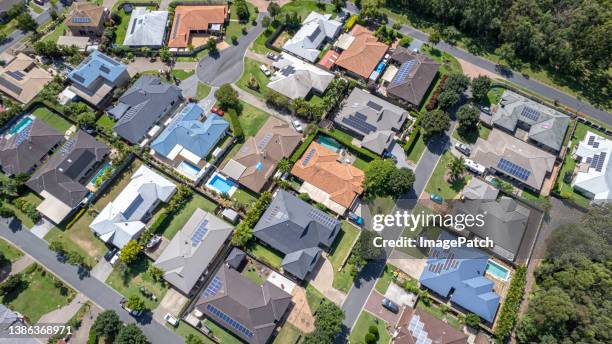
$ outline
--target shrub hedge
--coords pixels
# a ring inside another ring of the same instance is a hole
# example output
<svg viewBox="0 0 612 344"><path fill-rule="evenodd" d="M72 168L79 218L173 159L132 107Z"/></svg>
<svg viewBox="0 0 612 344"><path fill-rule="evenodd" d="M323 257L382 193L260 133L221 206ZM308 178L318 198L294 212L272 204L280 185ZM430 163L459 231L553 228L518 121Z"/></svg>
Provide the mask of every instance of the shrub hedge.
<svg viewBox="0 0 612 344"><path fill-rule="evenodd" d="M498 317L497 324L494 330L494 335L498 340L503 341L510 336L516 322L520 305L523 299L524 291L526 284L527 270L526 266L517 266L505 299Z"/></svg>
<svg viewBox="0 0 612 344"><path fill-rule="evenodd" d="M415 143L421 134L420 127L421 117L418 117L414 124L413 125L413 129L409 136L409 137L407 141L404 145L404 149L406 153L409 153L412 149Z"/></svg>
<svg viewBox="0 0 612 344"><path fill-rule="evenodd" d="M238 118L238 115L235 109L231 108L226 111L228 116L233 134L240 142L244 139L244 133Z"/></svg>

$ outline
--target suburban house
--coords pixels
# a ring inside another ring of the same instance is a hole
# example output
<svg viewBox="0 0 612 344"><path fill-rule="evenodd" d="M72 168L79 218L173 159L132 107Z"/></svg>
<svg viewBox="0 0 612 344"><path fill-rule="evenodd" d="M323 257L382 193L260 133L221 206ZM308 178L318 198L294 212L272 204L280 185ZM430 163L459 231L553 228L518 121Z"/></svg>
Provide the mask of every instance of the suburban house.
<svg viewBox="0 0 612 344"><path fill-rule="evenodd" d="M254 236L262 242L285 255L281 264L284 271L301 280L305 280L308 275L315 267L323 250L329 251L340 229L341 224L339 220L316 208L283 189L279 190L253 230Z"/></svg>
<svg viewBox="0 0 612 344"><path fill-rule="evenodd" d="M323 43L333 41L340 32L342 27L342 23L331 19L332 14L322 14L312 11L303 22L301 27L292 38L288 40L283 46L283 50L310 62L314 62L318 57L320 53L320 49Z"/></svg>
<svg viewBox="0 0 612 344"><path fill-rule="evenodd" d="M83 131L78 131L75 135L64 143L31 177L26 184L45 200L36 208L40 213L57 225L90 195L90 191L86 188L92 177L104 163L105 158L109 153L109 148L104 144L98 141L92 136Z"/></svg>
<svg viewBox="0 0 612 344"><path fill-rule="evenodd" d="M355 25L351 31L340 36L335 46L338 50L343 50L335 62L335 65L342 68L349 74L358 78L368 79L378 66L380 61L385 55L389 47L377 39L371 31L360 25Z"/></svg>
<svg viewBox="0 0 612 344"><path fill-rule="evenodd" d="M427 56L407 49L402 47L397 47L391 57L392 64L388 66L383 76L383 86L381 90L388 96L403 104L410 104L417 108L420 105L429 88L436 77L440 64Z"/></svg>
<svg viewBox="0 0 612 344"><path fill-rule="evenodd" d="M211 264L223 249L233 230L233 226L210 213L198 208L179 232L173 238L154 264L158 268L164 272L164 279L184 294L188 296L203 274L207 273Z"/></svg>
<svg viewBox="0 0 612 344"><path fill-rule="evenodd" d="M341 158L339 154L323 146L316 142L312 142L303 155L294 165L291 172L293 175L303 181L299 191L301 193L307 193L311 199L326 206L328 208L340 215L342 215L354 205L363 191L363 184L365 177L363 171L350 164L339 162Z"/></svg>
<svg viewBox="0 0 612 344"><path fill-rule="evenodd" d="M439 344L468 344L468 335L444 322L438 319L426 311L419 308L405 307L395 328L395 334L392 341L393 344L423 344L432 343Z"/></svg>
<svg viewBox="0 0 612 344"><path fill-rule="evenodd" d="M38 94L53 78L51 74L44 69L37 66L34 59L22 53L20 53L15 56L3 52L0 56L0 60L4 61L4 67L0 67L0 90L17 101L24 104L28 103L34 99Z"/></svg>
<svg viewBox="0 0 612 344"><path fill-rule="evenodd" d="M189 46L198 47L205 44L211 36L218 36L222 34L223 26L228 16L228 7L225 5L204 5L200 6L184 5L180 5L175 8L174 17L168 43L168 47L172 49L185 49Z"/></svg>
<svg viewBox="0 0 612 344"><path fill-rule="evenodd" d="M505 90L499 103L491 108L491 124L495 127L499 128L513 134L517 137L532 143L541 148L556 154L560 151L570 121L570 117L532 100L511 91Z"/></svg>
<svg viewBox="0 0 612 344"><path fill-rule="evenodd" d="M168 11L154 11L150 10L145 7L136 7L132 12L124 40L123 45L131 47L143 47L158 48L164 45L168 15Z"/></svg>
<svg viewBox="0 0 612 344"><path fill-rule="evenodd" d="M103 107L105 101L112 95L112 91L117 87L125 86L130 79L127 69L125 65L96 50L95 50L73 70L67 75L72 84L69 89L83 100L96 108Z"/></svg>
<svg viewBox="0 0 612 344"><path fill-rule="evenodd" d="M497 199L499 193L499 189L484 181L478 178L471 178L469 182L463 189L461 192L462 199L473 200L493 200Z"/></svg>
<svg viewBox="0 0 612 344"><path fill-rule="evenodd" d="M425 267L419 279L421 285L434 292L444 299L448 299L454 304L469 312L476 314L489 323L493 323L500 303L500 296L494 292L494 282L484 276L487 266L489 257L481 250L464 246L460 246L444 250L440 248L432 248ZM457 237L447 232L443 231L439 238L441 240L456 241Z"/></svg>
<svg viewBox="0 0 612 344"><path fill-rule="evenodd" d="M235 270L223 265L203 291L195 303L195 314L204 315L242 340L250 344L266 344L274 332L278 322L282 319L292 302L292 296L267 280L262 286L255 283Z"/></svg>
<svg viewBox="0 0 612 344"><path fill-rule="evenodd" d="M199 120L203 116L204 110L195 103L189 103L176 115L172 119L170 123L151 145L151 154L158 159L168 165L173 167L177 172L194 181L199 181L204 174L208 165L206 158L217 145L227 134L229 123L221 117L215 114L209 114L203 122Z"/></svg>
<svg viewBox="0 0 612 344"><path fill-rule="evenodd" d="M69 12L66 16L64 23L68 28L73 36L78 36L99 37L103 35L104 31L104 24L108 17L109 11L102 6L99 6L93 3L83 2L74 2Z"/></svg>
<svg viewBox="0 0 612 344"><path fill-rule="evenodd" d="M279 160L289 157L301 141L302 135L295 130L290 124L274 117L270 117L254 137L249 137L233 158L229 160L222 170L224 174L237 181L242 185L251 190L259 193L268 182L275 170Z"/></svg>
<svg viewBox="0 0 612 344"><path fill-rule="evenodd" d="M276 70L267 86L269 88L292 99L303 98L307 98L313 92L320 95L324 93L330 83L334 79L334 75L286 53L282 53L281 58L272 65Z"/></svg>
<svg viewBox="0 0 612 344"><path fill-rule="evenodd" d="M3 304L0 304L0 344L40 344L38 340L27 334L23 335L15 336L14 332L16 328L26 328L28 325L24 316L17 312L10 309Z"/></svg>
<svg viewBox="0 0 612 344"><path fill-rule="evenodd" d="M495 246L489 250L501 258L506 260L511 263L518 258L524 259L528 258L531 247L532 239L525 236L528 226L530 213L530 209L512 198L503 196L498 201L494 198L490 199L466 199L462 201L457 201L452 203L452 213L456 215L463 214L484 214L484 224L481 226L469 226L459 232L460 235L468 236L471 233L483 239L489 238L493 241ZM485 183L473 177L469 185L465 188L480 189L479 183ZM498 192L498 190L488 185L490 193ZM472 183L473 180L477 180L479 182Z"/></svg>
<svg viewBox="0 0 612 344"><path fill-rule="evenodd" d="M577 161L577 172L572 184L574 189L590 199L597 201L609 201L612 197L612 141L608 138L598 135L591 131L588 131L584 139L580 141L574 154Z"/></svg>
<svg viewBox="0 0 612 344"><path fill-rule="evenodd" d="M182 92L180 88L174 85L162 82L159 77L153 76L143 75L120 97L114 107L108 110L108 113L118 121L113 127L114 132L132 144L137 144L152 130L152 136L156 133L159 128L155 126L157 122L167 115L173 112L179 105L182 99Z"/></svg>
<svg viewBox="0 0 612 344"><path fill-rule="evenodd" d="M382 155L385 151L389 151L391 146L394 142L395 133L400 131L408 115L407 111L399 107L373 95L364 90L355 87L348 98L343 102L343 106L341 110L335 117L334 121L336 125L343 130L349 132L354 137L361 141L361 146L377 154Z"/></svg>
<svg viewBox="0 0 612 344"><path fill-rule="evenodd" d="M12 127L3 133L0 137L0 167L4 173L8 175L29 174L35 170L41 162L57 148L64 139L64 135L59 132L44 122L31 116L26 116L20 120Z"/></svg>
<svg viewBox="0 0 612 344"><path fill-rule="evenodd" d="M493 129L490 134L487 140L479 138L474 146L470 157L477 163L494 172L512 179L524 186L536 191L540 191L543 185L544 179L549 176L553 168L555 161L554 155L518 139L497 129Z"/></svg>
<svg viewBox="0 0 612 344"><path fill-rule="evenodd" d="M146 227L146 223L151 216L157 205L161 202L168 202L176 190L175 184L143 164L130 178L130 182L113 201L109 202L89 225L94 234L106 243L112 244L116 247L121 248L127 244L130 240L137 239Z"/></svg>

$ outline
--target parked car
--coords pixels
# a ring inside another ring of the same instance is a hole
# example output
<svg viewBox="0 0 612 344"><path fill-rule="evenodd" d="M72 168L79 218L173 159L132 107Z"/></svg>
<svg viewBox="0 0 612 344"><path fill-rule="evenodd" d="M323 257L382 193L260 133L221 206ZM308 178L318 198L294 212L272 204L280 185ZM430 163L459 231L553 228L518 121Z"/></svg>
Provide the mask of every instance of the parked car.
<svg viewBox="0 0 612 344"><path fill-rule="evenodd" d="M399 311L399 306L392 301L386 298L385 297L382 301L382 306L394 313L398 313Z"/></svg>
<svg viewBox="0 0 612 344"><path fill-rule="evenodd" d="M362 217L352 212L350 212L349 215L349 220L354 223L360 226L362 225L364 221Z"/></svg>
<svg viewBox="0 0 612 344"><path fill-rule="evenodd" d="M440 195L436 194L431 194L430 197L431 200L439 204L441 204L443 203L443 199Z"/></svg>
<svg viewBox="0 0 612 344"><path fill-rule="evenodd" d="M113 266L114 266L117 261L118 260L120 255L120 251L118 252L116 252L114 256L110 259L109 263Z"/></svg>
<svg viewBox="0 0 612 344"><path fill-rule="evenodd" d="M162 238L162 237L158 235L154 235L149 241L146 246L146 249L149 250L153 249L155 247L161 242Z"/></svg>
<svg viewBox="0 0 612 344"><path fill-rule="evenodd" d="M104 259L107 261L109 261L117 254L118 250L118 248L111 248L109 251L108 250L104 256Z"/></svg>
<svg viewBox="0 0 612 344"><path fill-rule="evenodd" d="M178 319L169 313L168 313L164 316L164 320L170 324L175 327L178 325L179 321Z"/></svg>
<svg viewBox="0 0 612 344"><path fill-rule="evenodd" d="M295 120L291 122L296 131L302 133L303 131L302 123L300 121L296 120Z"/></svg>
<svg viewBox="0 0 612 344"><path fill-rule="evenodd" d="M471 148L467 145L466 144L457 142L455 145L455 148L460 152L467 156L469 156L471 153Z"/></svg>
<svg viewBox="0 0 612 344"><path fill-rule="evenodd" d="M142 310L138 311L133 310L129 308L126 306L127 300L124 298L123 297L120 301L120 303L121 307L127 311L130 315L136 318L138 318L144 313Z"/></svg>
<svg viewBox="0 0 612 344"><path fill-rule="evenodd" d="M259 67L262 72L263 72L265 76L271 76L271 73L267 66L265 64L261 64Z"/></svg>
<svg viewBox="0 0 612 344"><path fill-rule="evenodd" d="M270 51L267 55L267 59L268 58L274 61L277 61L279 57L278 55L271 52Z"/></svg>

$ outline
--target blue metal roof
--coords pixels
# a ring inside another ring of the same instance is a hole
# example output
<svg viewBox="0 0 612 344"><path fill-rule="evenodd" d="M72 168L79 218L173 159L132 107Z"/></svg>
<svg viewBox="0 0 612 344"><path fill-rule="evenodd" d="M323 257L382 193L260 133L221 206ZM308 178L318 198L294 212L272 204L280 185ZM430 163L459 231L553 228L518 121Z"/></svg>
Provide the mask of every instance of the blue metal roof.
<svg viewBox="0 0 612 344"><path fill-rule="evenodd" d="M116 82L117 78L128 68L125 65L96 50L95 49L82 63L69 73L68 78L73 82L88 88L99 78L103 78L112 83Z"/></svg>
<svg viewBox="0 0 612 344"><path fill-rule="evenodd" d="M488 322L493 322L497 311L500 300L500 296L493 291L494 283L484 276L489 256L484 252L475 248L460 247L447 250L437 249L432 249L425 268L420 278L421 284L443 297L449 297L452 302L467 310L476 314ZM447 232L443 232L439 239L444 240L456 240L457 237Z"/></svg>
<svg viewBox="0 0 612 344"><path fill-rule="evenodd" d="M194 103L190 103L184 107L172 122L158 137L152 144L152 149L164 156L168 156L169 154L176 145L180 145L189 151L201 158L206 157L212 149L224 136L229 126L228 122L216 114L210 114L204 122L198 120L200 116L204 111L201 107Z"/></svg>

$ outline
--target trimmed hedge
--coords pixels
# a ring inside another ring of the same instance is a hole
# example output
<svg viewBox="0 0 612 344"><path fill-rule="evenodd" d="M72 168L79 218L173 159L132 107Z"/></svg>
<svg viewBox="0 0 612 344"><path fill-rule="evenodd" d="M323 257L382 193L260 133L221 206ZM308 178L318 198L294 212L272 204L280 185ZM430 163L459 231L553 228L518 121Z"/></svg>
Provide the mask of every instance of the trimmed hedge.
<svg viewBox="0 0 612 344"><path fill-rule="evenodd" d="M306 150L307 148L312 142L316 136L319 130L319 128L317 128L311 132L302 143L294 152L291 156L289 160L292 164L293 164L298 161L303 154Z"/></svg>
<svg viewBox="0 0 612 344"><path fill-rule="evenodd" d="M244 133L238 118L238 115L235 109L231 108L229 109L228 109L226 113L229 119L232 131L234 136L241 142L244 138Z"/></svg>
<svg viewBox="0 0 612 344"><path fill-rule="evenodd" d="M338 135L334 132L338 129L333 129L330 131L321 129L321 132L333 138L346 147L361 158L369 162L369 161L374 160L380 158L379 156L372 152L363 148L354 146L351 141L347 141L343 136Z"/></svg>
<svg viewBox="0 0 612 344"><path fill-rule="evenodd" d="M412 149L415 143L421 134L420 126L421 118L423 117L418 117L413 126L413 129L407 141L404 146L405 153L409 153Z"/></svg>
<svg viewBox="0 0 612 344"><path fill-rule="evenodd" d="M435 109L437 107L438 103L438 98L441 93L443 90L446 81L448 77L448 75L444 75L435 90L427 105L426 104L426 109L427 111L431 111Z"/></svg>
<svg viewBox="0 0 612 344"><path fill-rule="evenodd" d="M503 341L510 336L517 320L519 307L523 299L525 286L526 286L527 268L526 266L517 266L505 299L500 312L494 332L495 337L499 340Z"/></svg>

